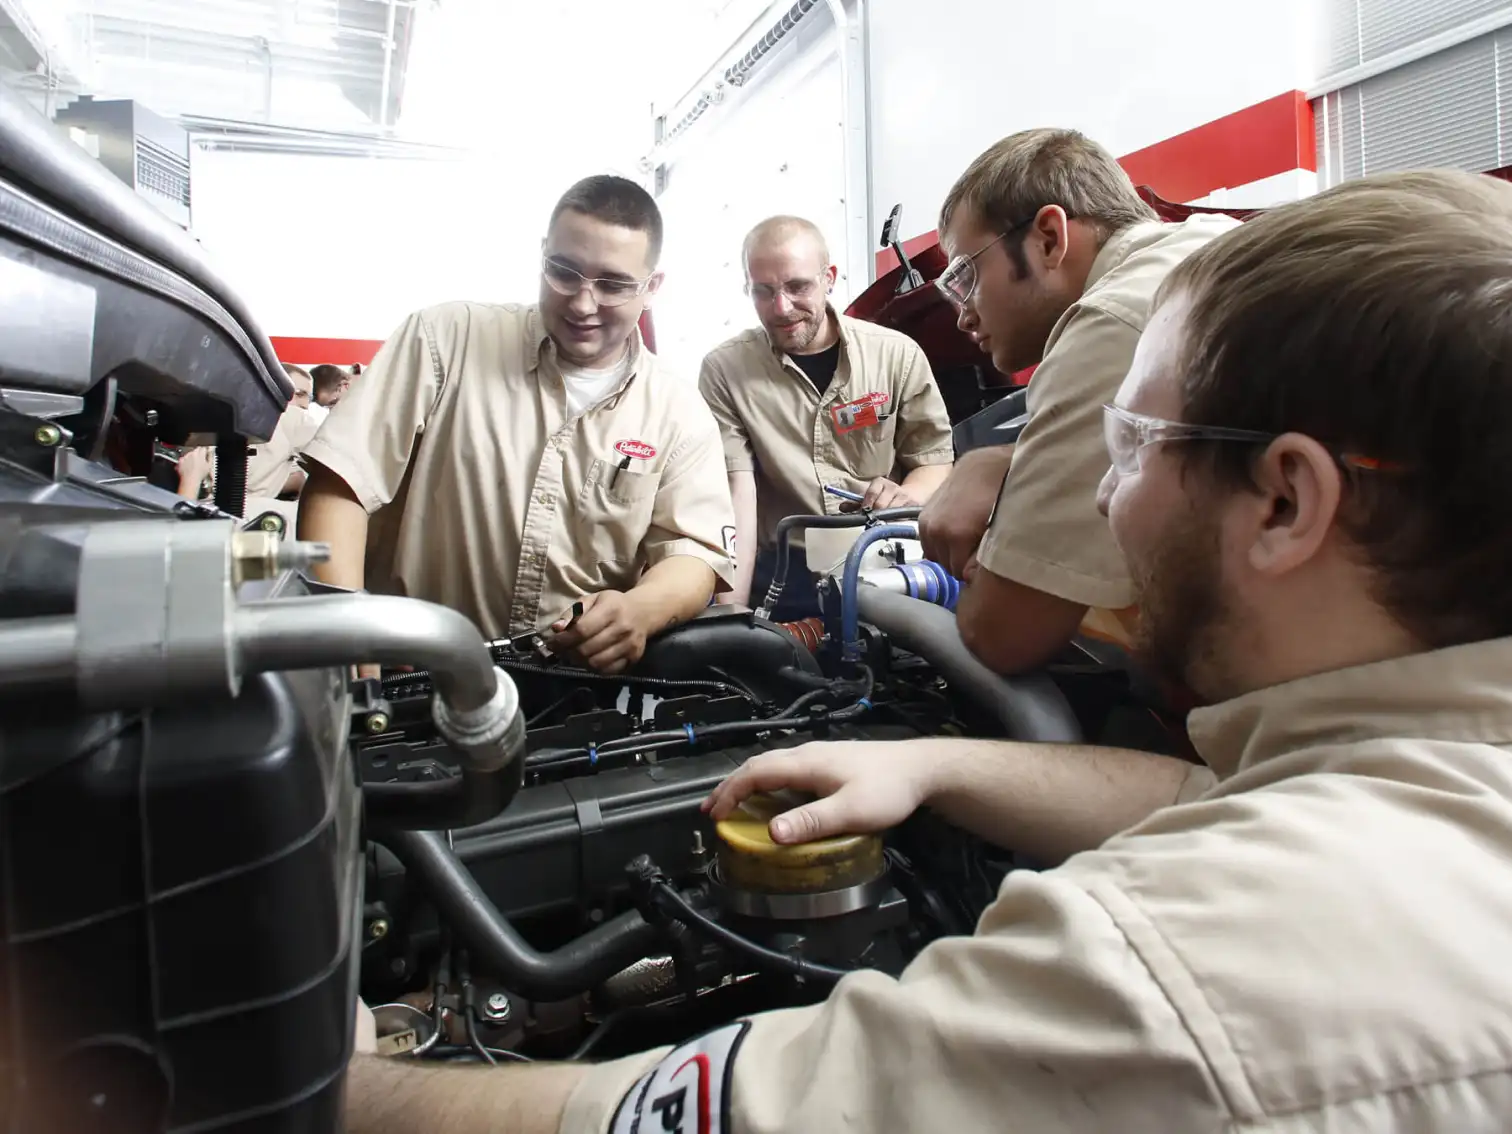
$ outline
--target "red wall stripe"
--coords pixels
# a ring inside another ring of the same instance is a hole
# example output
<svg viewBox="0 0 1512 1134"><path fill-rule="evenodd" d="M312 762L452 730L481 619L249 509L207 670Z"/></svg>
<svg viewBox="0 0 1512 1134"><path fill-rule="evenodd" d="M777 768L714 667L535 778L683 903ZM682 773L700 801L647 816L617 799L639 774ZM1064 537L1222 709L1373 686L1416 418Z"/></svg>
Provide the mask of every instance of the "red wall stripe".
<svg viewBox="0 0 1512 1134"><path fill-rule="evenodd" d="M328 364L347 366L357 363L367 366L382 346L382 340L368 340L288 337L272 337L271 342L280 361L301 366Z"/></svg>
<svg viewBox="0 0 1512 1134"><path fill-rule="evenodd" d="M1232 188L1295 170L1317 170L1313 110L1303 91L1291 91L1220 118L1122 157L1119 161L1136 185L1148 185L1167 201L1186 202L1204 197L1219 189ZM932 231L904 243L905 251L911 256L937 242L939 233ZM897 258L889 248L876 254L876 270L879 277L897 266Z"/></svg>

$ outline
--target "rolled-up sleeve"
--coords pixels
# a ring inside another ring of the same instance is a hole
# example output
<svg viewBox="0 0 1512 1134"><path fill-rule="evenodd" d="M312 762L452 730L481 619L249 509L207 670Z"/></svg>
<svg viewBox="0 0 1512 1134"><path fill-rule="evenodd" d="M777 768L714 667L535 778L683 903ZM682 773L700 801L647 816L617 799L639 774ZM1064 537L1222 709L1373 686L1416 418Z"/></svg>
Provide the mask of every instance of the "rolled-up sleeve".
<svg viewBox="0 0 1512 1134"><path fill-rule="evenodd" d="M1171 1134L1226 1129L1230 1120L1212 1071L1177 1010L1106 904L1091 892L1056 875L1020 872L1011 877L973 935L934 943L896 980L872 971L847 976L822 1005L757 1015L740 1034L721 1028L702 1044L702 1067L714 1090L705 1129L718 1134L829 1134L836 1131L918 1134L995 1129L1089 1134L1113 1129ZM601 1065L591 1070L570 1100L561 1128L563 1134L629 1129L641 1110L640 1130L651 1124L652 1106L668 1107L668 1088L697 1076L674 1074L690 1057L678 1048Z"/></svg>
<svg viewBox="0 0 1512 1134"><path fill-rule="evenodd" d="M648 567L677 555L693 556L709 564L724 582L733 583L734 571L728 549L733 539L735 519L718 428L710 412L701 405L691 408L678 443L671 452L657 488L651 522L641 547Z"/></svg>
<svg viewBox="0 0 1512 1134"><path fill-rule="evenodd" d="M392 501L402 483L417 442L445 381L438 351L423 312L410 316L386 342L371 365L332 409L303 454L341 477L370 514Z"/></svg>
<svg viewBox="0 0 1512 1134"><path fill-rule="evenodd" d="M729 393L727 377L715 355L705 357L700 371L699 388L704 400L717 424L723 449L726 470L731 473L754 471L755 459L744 421L734 409Z"/></svg>
<svg viewBox="0 0 1512 1134"><path fill-rule="evenodd" d="M1133 590L1124 559L1096 502L1098 487L1110 465L1102 428L1103 405L1112 401L1129 368L1140 333L1134 326L1107 312L1091 307L1075 310L1049 354L1036 370L1028 394L1029 419L1015 448L1012 465L978 555L981 565L993 574L1075 603L1117 610L1133 603Z"/></svg>
<svg viewBox="0 0 1512 1134"><path fill-rule="evenodd" d="M953 438L948 413L931 368L922 350L911 342L906 349L901 383L895 441L897 461L907 470L929 465L952 464L954 459Z"/></svg>

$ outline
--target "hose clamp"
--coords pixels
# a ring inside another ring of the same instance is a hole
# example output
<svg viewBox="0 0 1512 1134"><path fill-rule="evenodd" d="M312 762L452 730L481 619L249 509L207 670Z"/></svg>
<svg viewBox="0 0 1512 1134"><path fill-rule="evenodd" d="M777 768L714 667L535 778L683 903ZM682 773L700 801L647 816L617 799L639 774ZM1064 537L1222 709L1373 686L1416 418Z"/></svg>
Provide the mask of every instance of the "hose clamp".
<svg viewBox="0 0 1512 1134"><path fill-rule="evenodd" d="M507 673L495 665L496 688L488 702L472 710L457 710L449 706L437 695L432 702L432 719L441 738L464 757L471 768L483 772L498 772L518 758L525 748L525 728L519 709L518 690Z"/></svg>

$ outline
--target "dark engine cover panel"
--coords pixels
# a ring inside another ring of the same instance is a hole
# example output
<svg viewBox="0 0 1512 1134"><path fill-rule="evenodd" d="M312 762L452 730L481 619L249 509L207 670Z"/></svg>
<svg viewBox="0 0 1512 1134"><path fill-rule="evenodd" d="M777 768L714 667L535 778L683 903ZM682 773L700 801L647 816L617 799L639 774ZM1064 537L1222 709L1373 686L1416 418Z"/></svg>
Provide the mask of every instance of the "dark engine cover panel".
<svg viewBox="0 0 1512 1134"><path fill-rule="evenodd" d="M233 1129L242 1132L337 1129L351 1044L360 908L360 794L344 744L340 675L331 670L249 679L240 698L140 713L85 715L71 703L6 705L0 730L0 876L8 880L0 918L0 1074L10 1087L14 1131ZM89 1112L102 1097L111 1119Z"/></svg>

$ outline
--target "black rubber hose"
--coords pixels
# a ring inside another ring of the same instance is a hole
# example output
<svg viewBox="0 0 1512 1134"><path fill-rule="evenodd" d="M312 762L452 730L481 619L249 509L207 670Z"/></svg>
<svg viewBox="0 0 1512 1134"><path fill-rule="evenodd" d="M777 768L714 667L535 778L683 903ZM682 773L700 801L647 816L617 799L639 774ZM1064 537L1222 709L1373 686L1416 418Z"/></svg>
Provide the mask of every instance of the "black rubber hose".
<svg viewBox="0 0 1512 1134"><path fill-rule="evenodd" d="M495 664L506 671L539 675L565 680L588 683L610 683L673 691L700 691L739 696L755 704L760 703L751 693L733 684L708 680L679 680L656 678L624 673L613 675L568 666L556 667L524 662L506 656L495 658ZM381 686L386 690L403 689L407 686L424 682L428 676L428 670L384 675Z"/></svg>
<svg viewBox="0 0 1512 1134"><path fill-rule="evenodd" d="M634 910L607 921L551 953L541 953L523 939L482 890L473 876L447 846L444 837L432 832L405 831L386 834L382 841L401 862L437 910L442 924L471 952L475 966L490 973L513 992L532 1000L547 1001L566 999L589 990L653 951L662 933Z"/></svg>
<svg viewBox="0 0 1512 1134"><path fill-rule="evenodd" d="M653 882L650 889L653 900L666 915L694 932L700 933L734 951L746 955L760 970L797 977L817 983L832 984L849 975L849 971L797 958L769 949L738 934L708 917L693 907L667 882Z"/></svg>
<svg viewBox="0 0 1512 1134"><path fill-rule="evenodd" d="M503 812L523 784L525 761L522 757L497 773L483 773L463 767L461 775L435 780L412 782L376 782L363 784L364 811L369 835L379 837L396 831L415 830L437 831L470 827L486 822Z"/></svg>
<svg viewBox="0 0 1512 1134"><path fill-rule="evenodd" d="M923 509L915 507L831 515L789 516L779 521L775 534L775 561L772 579L760 608L769 614L776 604L785 586L789 567L792 531L802 529L835 529L866 526L875 522L887 522L917 519Z"/></svg>

